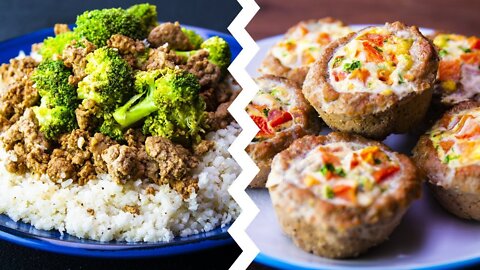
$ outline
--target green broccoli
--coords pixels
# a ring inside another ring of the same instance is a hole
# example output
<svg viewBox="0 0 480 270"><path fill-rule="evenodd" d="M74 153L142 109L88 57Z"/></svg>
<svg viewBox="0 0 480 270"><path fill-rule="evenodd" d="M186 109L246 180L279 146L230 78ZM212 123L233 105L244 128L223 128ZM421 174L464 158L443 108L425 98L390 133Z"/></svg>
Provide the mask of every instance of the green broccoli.
<svg viewBox="0 0 480 270"><path fill-rule="evenodd" d="M148 35L149 31L155 27L158 24L157 19L157 12L156 7L155 5L151 5L147 3L143 3L145 4L139 4L132 6L126 10L126 12L140 19L143 35Z"/></svg>
<svg viewBox="0 0 480 270"><path fill-rule="evenodd" d="M116 121L113 117L112 113L110 112L104 112L104 113L101 125L100 124L99 131L103 134L109 136L109 137L118 141L123 141L124 139L124 135L123 137L124 132L122 128Z"/></svg>
<svg viewBox="0 0 480 270"><path fill-rule="evenodd" d="M79 39L78 35L74 32L70 31L69 32L65 32L58 35L54 37L49 37L44 40L43 45L40 47L39 54L43 56L41 57L45 60L57 58L57 57L62 55L62 53L65 48L71 41Z"/></svg>
<svg viewBox="0 0 480 270"><path fill-rule="evenodd" d="M200 48L201 44L204 42L203 38L194 31L192 30L187 29L183 27L182 28L182 32L187 36L189 41L192 45L195 50Z"/></svg>
<svg viewBox="0 0 480 270"><path fill-rule="evenodd" d="M146 118L142 129L144 134L150 134L156 136L160 136L168 138L173 141L186 145L190 144L192 142L200 142L200 133L204 133L204 122L206 114L205 111L205 104L201 98L192 103L183 103L171 108L168 110L159 110Z"/></svg>
<svg viewBox="0 0 480 270"><path fill-rule="evenodd" d="M217 66L222 70L222 74L225 74L228 66L229 66L231 58L231 54L230 50L229 45L225 40L217 36L215 36L206 40L200 45L200 49L206 50L209 54L208 57L209 61ZM188 58L197 53L199 50L194 50L190 51L176 51L177 54Z"/></svg>
<svg viewBox="0 0 480 270"><path fill-rule="evenodd" d="M77 17L75 32L82 37L84 37L98 47L102 47L106 45L107 40L114 34L121 34L136 39L145 39L147 34L143 29L142 22L140 18L120 8L110 8L112 9L107 9L87 11Z"/></svg>
<svg viewBox="0 0 480 270"><path fill-rule="evenodd" d="M47 139L55 139L61 134L69 132L77 127L75 112L78 102L75 88L68 83L68 79L72 72L64 65L62 61L53 61L49 60L41 62L32 75L32 79L35 83L35 86L38 90L41 97L41 105L32 108L38 120L40 127L40 131L44 134Z"/></svg>
<svg viewBox="0 0 480 270"><path fill-rule="evenodd" d="M163 136L172 139L178 139L183 138L187 140L193 138L197 139L198 133L202 131L201 127L205 112L205 104L199 95L200 86L197 78L193 75L185 71L178 69L165 69L161 70L143 71L137 73L135 83L135 88L139 94L135 95L124 105L116 110L112 115L123 129L137 123L146 118L143 130L145 134L151 134L157 136Z"/></svg>
<svg viewBox="0 0 480 270"><path fill-rule="evenodd" d="M132 94L133 78L133 71L126 61L119 55L117 51L111 48L103 47L86 56L87 62L85 72L87 75L83 80L79 82L77 91L79 99L89 99L95 101L103 110L112 110L123 103L130 98Z"/></svg>

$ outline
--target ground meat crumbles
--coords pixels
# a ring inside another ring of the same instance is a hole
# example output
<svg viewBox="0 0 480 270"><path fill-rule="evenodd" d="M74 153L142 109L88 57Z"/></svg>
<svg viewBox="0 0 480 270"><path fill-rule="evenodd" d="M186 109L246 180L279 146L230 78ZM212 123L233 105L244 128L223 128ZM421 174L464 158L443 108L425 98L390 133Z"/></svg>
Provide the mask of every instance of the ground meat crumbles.
<svg viewBox="0 0 480 270"><path fill-rule="evenodd" d="M30 75L37 65L36 61L32 57L27 57L22 59L12 59L9 64L1 64L0 69L0 131L4 131L19 119L23 114L26 108L33 106L38 102L39 98L38 91L33 87L33 83L30 79Z"/></svg>
<svg viewBox="0 0 480 270"><path fill-rule="evenodd" d="M193 171L199 163L200 158L215 146L215 142L203 139L196 143L186 146L175 143L164 137L143 135L141 127L134 127L125 131L123 140L115 140L97 131L100 124L102 109L94 100L84 99L75 110L75 116L78 127L71 132L49 140L40 131L39 123L34 112L30 107L39 105L39 94L30 77L39 63L29 56L21 59L14 59L0 67L0 119L1 143L10 156L6 167L9 172L19 174L31 173L38 175L46 174L53 182L60 183L70 179L77 184L82 185L102 174L109 174L116 183L123 184L127 181L142 179L161 185L168 185L179 193L185 198L198 189L197 179L193 177ZM192 56L187 58L176 54L174 50L190 50L195 49L178 23L162 23L152 30L145 41L118 34L111 36L106 45L119 53L132 69L145 71L168 68L178 68L186 70L197 77L201 86L200 96L206 103L206 132L224 128L233 121L227 109L240 89L231 76L223 74L219 67L208 61L208 51L200 49ZM96 45L84 39L69 42L59 58L72 73L68 79L69 84L75 86L87 75L85 71L88 55L97 49ZM56 24L54 30L56 35L71 31L66 24ZM41 48L42 44L33 44L32 49L37 53ZM126 211L136 213L135 207L129 207ZM153 188L146 193L155 194Z"/></svg>

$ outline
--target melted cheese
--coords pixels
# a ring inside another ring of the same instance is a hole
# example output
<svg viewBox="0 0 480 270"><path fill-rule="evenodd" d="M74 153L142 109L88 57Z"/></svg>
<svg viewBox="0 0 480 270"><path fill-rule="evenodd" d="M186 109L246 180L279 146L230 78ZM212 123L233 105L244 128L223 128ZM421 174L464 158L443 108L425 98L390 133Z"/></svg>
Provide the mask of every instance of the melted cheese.
<svg viewBox="0 0 480 270"><path fill-rule="evenodd" d="M398 185L398 180L401 174L401 166L398 160L392 153L386 152L375 146L367 146L357 143L338 142L319 146L304 155L298 157L291 161L291 165L287 170L282 172L282 178L300 187L310 189L317 197L334 203L343 204L356 204L364 206L370 205L380 196L384 193L395 189ZM274 176L269 178L269 186L273 184L270 178L276 178L273 171Z"/></svg>
<svg viewBox="0 0 480 270"><path fill-rule="evenodd" d="M480 93L480 38L474 36L470 37L452 34L441 34L436 36L433 42L439 49L440 60L438 74L441 88L444 92L443 101L450 103L455 103L472 98L476 94ZM459 82L463 87L458 86ZM464 91L456 91L460 89Z"/></svg>
<svg viewBox="0 0 480 270"><path fill-rule="evenodd" d="M414 63L410 50L414 42L414 40L408 31L401 31L394 34L382 27L372 27L359 32L354 39L336 51L329 63L329 72L330 82L336 91L341 92L364 92L388 95L395 94L401 98L414 90L409 73Z"/></svg>
<svg viewBox="0 0 480 270"><path fill-rule="evenodd" d="M437 154L440 160L451 168L456 168L476 164L480 164L480 108L477 108L469 110L463 111L453 115L450 119L442 118L433 128L429 135L432 142L437 152Z"/></svg>
<svg viewBox="0 0 480 270"><path fill-rule="evenodd" d="M352 32L351 28L345 26L340 22L329 23L321 22L302 23L302 22L288 35L271 49L271 54L281 62L285 66L291 68L297 68L303 66L309 66L315 62L320 56L326 46L331 42Z"/></svg>

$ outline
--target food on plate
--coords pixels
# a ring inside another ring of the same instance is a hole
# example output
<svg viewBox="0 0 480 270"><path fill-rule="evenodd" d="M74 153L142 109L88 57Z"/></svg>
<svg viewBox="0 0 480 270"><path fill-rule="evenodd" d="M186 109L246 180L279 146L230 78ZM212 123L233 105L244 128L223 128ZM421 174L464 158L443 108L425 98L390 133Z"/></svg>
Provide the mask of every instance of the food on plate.
<svg viewBox="0 0 480 270"><path fill-rule="evenodd" d="M310 67L320 56L323 52L326 46L331 42L339 38L343 37L352 32L353 30L340 21L332 18L322 18L324 19L301 21L289 29L281 41L280 41L272 47L263 62L260 71L263 74L272 74L278 76L286 77L297 83L301 86Z"/></svg>
<svg viewBox="0 0 480 270"><path fill-rule="evenodd" d="M291 238L295 244L306 251L329 258L343 258L356 256L370 248L385 241L398 224L411 203L421 195L421 183L414 165L405 155L394 152L380 142L365 139L359 136L333 132L326 136L316 136L308 135L293 142L290 147L278 154L273 160L267 184L274 208L283 231Z"/></svg>
<svg viewBox="0 0 480 270"><path fill-rule="evenodd" d="M177 236L184 236L209 230L231 223L239 214L240 209L229 195L227 189L241 170L226 150L241 130L226 110L241 89L226 69L231 59L229 44L218 35L204 40L199 34L176 23L157 23L156 7L148 4L139 4L126 9L117 8L87 11L77 17L76 27L71 31L67 25L57 24L54 29L55 36L33 45L31 56L21 55L0 67L0 131L0 213L7 215L16 221L21 220L41 229L55 229L78 237L104 241L117 240L130 242L143 241L168 241Z"/></svg>
<svg viewBox="0 0 480 270"><path fill-rule="evenodd" d="M447 112L443 116L427 133L420 138L412 154L417 165L427 177L429 186L437 199L444 208L456 216L467 219L480 220L480 106L479 102L464 102L457 105Z"/></svg>
<svg viewBox="0 0 480 270"><path fill-rule="evenodd" d="M440 60L438 71L438 82L434 94L443 104L449 106L457 104L463 101L479 99L480 89L480 38L473 36L468 37L461 35L440 33L434 37L433 42L437 47Z"/></svg>
<svg viewBox="0 0 480 270"><path fill-rule="evenodd" d="M265 187L272 159L278 153L286 148L296 139L308 134L312 134L319 131L319 120L318 116L311 114L315 112L307 102L296 84L286 79L270 75L265 75L255 80L260 89L254 98L247 107L247 112L260 129L256 136L246 149L249 154L256 163L260 170L256 177L250 182L250 187L261 188Z"/></svg>
<svg viewBox="0 0 480 270"><path fill-rule="evenodd" d="M370 138L381 139L392 133L403 133L416 126L423 118L429 106L438 65L438 59L434 47L419 31L416 26L408 27L399 22L387 23L383 26L371 26L333 42L327 47L319 60L311 67L303 86L303 92L306 98L318 112L327 125L336 130L359 134Z"/></svg>

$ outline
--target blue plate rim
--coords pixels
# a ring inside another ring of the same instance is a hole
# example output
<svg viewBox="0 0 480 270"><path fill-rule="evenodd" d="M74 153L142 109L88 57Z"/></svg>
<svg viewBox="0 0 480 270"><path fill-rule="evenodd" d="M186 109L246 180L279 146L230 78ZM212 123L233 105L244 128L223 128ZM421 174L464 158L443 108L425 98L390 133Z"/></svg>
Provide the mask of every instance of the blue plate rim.
<svg viewBox="0 0 480 270"><path fill-rule="evenodd" d="M191 239L180 242L176 238L170 242L148 243L137 243L129 244L122 242L105 243L92 241L85 243L46 237L0 225L0 239L8 242L35 249L62 254L88 257L107 258L138 258L168 256L189 253L212 248L226 245L234 243L233 238L229 235L228 230L231 224L222 227L218 227L212 231L199 233L198 235L206 233L213 233L213 235ZM13 50L17 47L23 46L24 48L18 48L17 52L23 51L28 55L30 51L25 49L25 46L32 46L30 42L44 38L53 35L53 28L45 28L23 35L16 37L10 38L0 42L0 56L5 48L9 48ZM217 35L225 39L229 42L232 52L232 61L242 49L240 45L233 36L222 32L189 25L181 25L187 28L197 31L201 35L205 37L213 36ZM15 224L28 224L20 221ZM0 216L8 218L6 214L1 214ZM68 246L73 243L77 246ZM44 230L40 231L49 232Z"/></svg>

